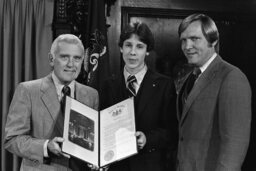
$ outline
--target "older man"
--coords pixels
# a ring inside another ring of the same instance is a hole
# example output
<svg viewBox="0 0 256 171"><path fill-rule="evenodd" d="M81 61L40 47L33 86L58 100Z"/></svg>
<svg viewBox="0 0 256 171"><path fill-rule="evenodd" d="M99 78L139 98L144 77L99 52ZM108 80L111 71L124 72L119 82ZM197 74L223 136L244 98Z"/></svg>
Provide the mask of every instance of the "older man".
<svg viewBox="0 0 256 171"><path fill-rule="evenodd" d="M28 171L33 170L55 171L56 170L77 170L86 168L86 164L82 162L69 157L61 151L61 144L64 140L62 137L63 131L64 117L62 107L62 102L66 94L72 97L94 109L98 109L98 94L96 90L81 84L75 81L80 71L82 62L84 58L84 48L82 43L77 36L69 34L64 34L56 38L53 43L49 55L50 66L54 69L49 75L43 78L36 80L20 83L16 89L10 106L5 129L5 140L4 145L7 150L23 158L20 170ZM83 167L79 165L83 163Z"/></svg>

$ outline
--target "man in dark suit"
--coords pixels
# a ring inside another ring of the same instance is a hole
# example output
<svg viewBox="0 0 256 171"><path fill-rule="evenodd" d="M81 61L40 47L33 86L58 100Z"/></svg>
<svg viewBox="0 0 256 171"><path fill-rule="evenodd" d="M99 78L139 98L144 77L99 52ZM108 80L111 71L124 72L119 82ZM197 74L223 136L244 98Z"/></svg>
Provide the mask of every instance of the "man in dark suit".
<svg viewBox="0 0 256 171"><path fill-rule="evenodd" d="M236 67L228 63L221 58L218 53L219 35L217 28L213 20L209 17L203 14L193 14L184 19L179 27L179 35L181 42L181 47L189 63L194 69L183 77L178 79L176 86L178 94L177 103L178 110L179 128L178 166L178 171L240 171L244 159L246 154L249 142L251 118L251 89L248 81L245 75ZM197 77L193 85L191 79ZM189 87L193 88L189 92Z"/></svg>
<svg viewBox="0 0 256 171"><path fill-rule="evenodd" d="M140 171L144 170L151 171L161 171L166 170L167 160L167 150L174 151L177 138L177 123L175 105L175 101L176 97L174 84L171 79L156 72L149 68L145 63L145 59L153 48L154 42L152 33L146 24L142 23L134 23L127 26L121 33L119 44L123 59L125 63L123 71L119 76L115 76L105 81L100 94L100 98L101 110L134 95L135 113L137 142L139 150L138 154L109 166L109 170L112 171ZM174 153L170 153L169 154L174 155Z"/></svg>
<svg viewBox="0 0 256 171"><path fill-rule="evenodd" d="M96 90L81 84L75 81L80 71L82 62L84 58L84 47L78 37L70 34L64 34L56 38L53 43L49 55L49 60L53 70L49 75L41 79L20 83L16 89L10 107L5 128L5 138L4 145L7 150L23 158L20 170L28 171L32 170L53 171L64 171L73 169L78 170L86 168L86 164L67 155L62 152L60 147L62 142L65 141L62 137L63 132L64 116L61 103L65 95L63 91L64 87L68 90L68 95L87 105L92 108L97 109L98 107L98 94Z"/></svg>

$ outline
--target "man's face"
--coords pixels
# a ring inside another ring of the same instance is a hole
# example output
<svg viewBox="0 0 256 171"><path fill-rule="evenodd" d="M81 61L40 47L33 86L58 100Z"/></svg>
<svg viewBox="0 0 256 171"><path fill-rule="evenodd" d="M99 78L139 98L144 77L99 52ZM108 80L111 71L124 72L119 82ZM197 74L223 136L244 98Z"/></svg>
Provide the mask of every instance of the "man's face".
<svg viewBox="0 0 256 171"><path fill-rule="evenodd" d="M57 50L55 53L55 57L51 56L50 59L50 65L54 68L53 70L55 74L58 78L62 84L69 84L69 83L77 78L79 73L80 73L81 66L83 59L83 53L81 48L77 45L64 42L60 42L58 45Z"/></svg>
<svg viewBox="0 0 256 171"><path fill-rule="evenodd" d="M201 22L199 21L194 21L181 33L180 37L181 43L181 47L183 52L187 59L189 64L192 64L198 66L202 66L205 62L209 61L208 60L214 53L215 52L214 45L209 44L202 32L201 26Z"/></svg>
<svg viewBox="0 0 256 171"><path fill-rule="evenodd" d="M125 63L125 67L128 71L128 72L132 74L136 74L138 72L144 67L145 61L145 57L147 53L147 45L139 40L138 36L136 35L132 35L131 37L123 42L123 46L120 49L123 55L123 59Z"/></svg>

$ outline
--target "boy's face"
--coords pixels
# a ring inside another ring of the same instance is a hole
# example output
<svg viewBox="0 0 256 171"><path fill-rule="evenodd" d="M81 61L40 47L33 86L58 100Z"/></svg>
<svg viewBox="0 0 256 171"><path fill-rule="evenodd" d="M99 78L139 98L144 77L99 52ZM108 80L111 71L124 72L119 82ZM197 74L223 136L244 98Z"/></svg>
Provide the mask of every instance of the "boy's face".
<svg viewBox="0 0 256 171"><path fill-rule="evenodd" d="M145 63L145 59L147 52L147 45L139 40L138 36L133 34L129 39L127 39L123 42L123 46L120 48L121 54L122 52L123 59L125 63L125 67L130 74L135 74L141 70L144 67Z"/></svg>

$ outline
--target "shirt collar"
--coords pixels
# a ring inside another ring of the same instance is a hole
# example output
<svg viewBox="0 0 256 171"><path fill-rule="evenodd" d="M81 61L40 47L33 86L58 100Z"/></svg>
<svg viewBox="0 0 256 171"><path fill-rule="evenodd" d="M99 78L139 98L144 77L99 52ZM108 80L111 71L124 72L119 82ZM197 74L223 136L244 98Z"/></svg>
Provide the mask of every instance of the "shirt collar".
<svg viewBox="0 0 256 171"><path fill-rule="evenodd" d="M217 55L217 53L214 53L210 59L202 66L200 68L202 74L216 57Z"/></svg>
<svg viewBox="0 0 256 171"><path fill-rule="evenodd" d="M55 85L59 101L61 99L63 95L62 90L63 86L64 87L63 83L62 85L58 78L52 70L52 77L54 84ZM75 81L73 80L68 86L70 87L71 91L71 97L74 98L75 86Z"/></svg>
<svg viewBox="0 0 256 171"><path fill-rule="evenodd" d="M145 64L144 66L139 72L134 75L136 78L137 82L135 83L136 87L140 87L141 84L146 73L148 68L147 67ZM125 69L125 66L124 68L124 72L123 72L126 84L127 86L127 80L128 76L132 75ZM136 89L137 91L137 88Z"/></svg>

